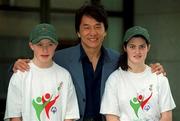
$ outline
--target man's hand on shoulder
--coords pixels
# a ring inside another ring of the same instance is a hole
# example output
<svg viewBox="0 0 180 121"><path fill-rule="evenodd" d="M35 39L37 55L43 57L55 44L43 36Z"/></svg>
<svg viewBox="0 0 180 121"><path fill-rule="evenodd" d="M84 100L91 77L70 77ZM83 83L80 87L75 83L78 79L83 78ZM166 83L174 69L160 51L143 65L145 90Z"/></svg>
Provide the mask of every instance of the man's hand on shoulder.
<svg viewBox="0 0 180 121"><path fill-rule="evenodd" d="M166 75L166 73L163 67L160 63L153 63L155 64L150 64L151 69L153 73L155 72L157 74L161 74L162 73L165 77Z"/></svg>
<svg viewBox="0 0 180 121"><path fill-rule="evenodd" d="M18 59L15 63L13 67L13 72L17 72L17 70L23 71L22 72L30 70L29 69L29 65L28 64L30 61L30 59Z"/></svg>

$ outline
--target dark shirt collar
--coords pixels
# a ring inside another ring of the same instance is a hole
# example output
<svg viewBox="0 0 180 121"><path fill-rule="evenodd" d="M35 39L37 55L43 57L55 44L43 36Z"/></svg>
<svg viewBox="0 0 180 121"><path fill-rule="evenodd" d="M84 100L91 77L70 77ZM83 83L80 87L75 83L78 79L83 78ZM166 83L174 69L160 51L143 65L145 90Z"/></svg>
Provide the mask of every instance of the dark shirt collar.
<svg viewBox="0 0 180 121"><path fill-rule="evenodd" d="M80 45L80 56L79 61L82 61L82 59L87 58L88 58L87 54L86 54L84 49L83 48L81 44ZM101 50L101 56L99 57L104 59L106 55L107 57L108 55L104 47L102 45Z"/></svg>

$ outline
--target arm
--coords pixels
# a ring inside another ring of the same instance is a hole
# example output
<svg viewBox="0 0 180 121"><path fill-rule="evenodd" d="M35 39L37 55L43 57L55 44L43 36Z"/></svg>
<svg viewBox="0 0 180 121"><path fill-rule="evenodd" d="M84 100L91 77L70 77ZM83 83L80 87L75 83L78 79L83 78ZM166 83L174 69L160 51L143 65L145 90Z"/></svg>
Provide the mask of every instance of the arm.
<svg viewBox="0 0 180 121"><path fill-rule="evenodd" d="M67 95L67 103L66 108L65 121L73 121L79 119L79 110L77 98L75 88L73 84L73 82L69 73L68 72L68 76L66 82L68 83L67 86L67 92L68 90Z"/></svg>
<svg viewBox="0 0 180 121"><path fill-rule="evenodd" d="M22 74L21 75L18 71L17 73L14 73L11 78L9 83L7 95L6 105L6 109L4 118L5 120L9 119L11 121L20 121L22 120L21 116L22 117L22 90L21 91Z"/></svg>
<svg viewBox="0 0 180 121"><path fill-rule="evenodd" d="M18 117L14 118L11 118L10 121L22 121L22 118Z"/></svg>
<svg viewBox="0 0 180 121"><path fill-rule="evenodd" d="M63 121L75 121L72 119L66 119Z"/></svg>
<svg viewBox="0 0 180 121"><path fill-rule="evenodd" d="M106 116L105 114L106 120L107 121L120 121L119 117L114 115L108 114Z"/></svg>
<svg viewBox="0 0 180 121"><path fill-rule="evenodd" d="M118 95L118 91L121 92L117 89L122 87L119 87L119 85L117 85L117 82L122 81L117 79L119 76L115 75L118 73L112 73L107 80L106 83L103 96L102 98L100 112L101 114L105 115L107 121L120 121L119 116L120 118L120 109L119 105L120 106L118 102L119 100Z"/></svg>
<svg viewBox="0 0 180 121"><path fill-rule="evenodd" d="M168 111L161 113L161 117L160 121L172 121L172 111Z"/></svg>
<svg viewBox="0 0 180 121"><path fill-rule="evenodd" d="M156 74L161 74L162 73L165 77L166 75L166 73L163 67L160 63L153 63L155 64L150 64L150 66L152 70L153 73L156 72Z"/></svg>
<svg viewBox="0 0 180 121"><path fill-rule="evenodd" d="M160 76L156 76L158 77L159 87L159 109L160 107L161 116L160 121L172 121L172 110L176 107L171 91L169 83L167 77L166 77L162 75Z"/></svg>

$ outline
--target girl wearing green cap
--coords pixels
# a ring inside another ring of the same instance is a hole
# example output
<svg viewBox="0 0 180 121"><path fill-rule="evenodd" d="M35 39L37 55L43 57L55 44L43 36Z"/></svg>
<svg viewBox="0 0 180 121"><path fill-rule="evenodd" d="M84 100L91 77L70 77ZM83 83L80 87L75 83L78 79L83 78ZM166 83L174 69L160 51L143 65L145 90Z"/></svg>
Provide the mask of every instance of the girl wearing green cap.
<svg viewBox="0 0 180 121"><path fill-rule="evenodd" d="M55 50L58 44L58 41L55 29L52 25L48 24L39 24L34 28L30 34L30 40L29 45L33 53L33 59L29 62L30 70L23 72L19 71L12 76L9 85L7 99L7 103L5 115L5 120L9 121L72 121L79 118L79 111L78 106L77 99L74 86L70 75L68 71L55 63L52 59L54 55Z"/></svg>
<svg viewBox="0 0 180 121"><path fill-rule="evenodd" d="M161 74L157 75L151 72L151 69L145 62L147 55L150 49L150 41L148 32L146 29L139 26L134 26L126 31L124 38L123 51L122 55L119 59L119 68L109 76L106 84L101 106L101 114L105 114L107 121L172 121L172 110L176 107L173 99L167 78Z"/></svg>

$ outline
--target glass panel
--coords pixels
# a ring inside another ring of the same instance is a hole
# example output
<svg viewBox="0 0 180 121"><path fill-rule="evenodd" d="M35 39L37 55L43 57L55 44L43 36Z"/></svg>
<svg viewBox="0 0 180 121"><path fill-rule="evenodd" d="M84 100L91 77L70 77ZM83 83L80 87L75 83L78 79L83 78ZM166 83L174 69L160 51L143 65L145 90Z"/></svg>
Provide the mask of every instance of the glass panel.
<svg viewBox="0 0 180 121"><path fill-rule="evenodd" d="M0 11L0 19L1 17L0 21L1 25L2 25L4 26L0 26L0 36L12 36L16 37L21 36L28 36L30 31L31 31L32 27L33 26L39 23L39 15L38 13L22 12L3 11Z"/></svg>
<svg viewBox="0 0 180 121"><path fill-rule="evenodd" d="M101 0L102 6L103 4L106 10L115 11L122 11L123 9L123 0Z"/></svg>
<svg viewBox="0 0 180 121"><path fill-rule="evenodd" d="M105 46L116 50L119 52L121 44L122 44L122 43L121 39L122 41L123 28L122 30L123 26L122 19L120 18L116 18L114 17L112 18L113 17L109 18L109 26L107 35L105 40L104 43Z"/></svg>
<svg viewBox="0 0 180 121"><path fill-rule="evenodd" d="M0 3L0 4L14 6L21 6L26 7L24 6L32 7L36 7L40 6L40 0L2 0Z"/></svg>
<svg viewBox="0 0 180 121"><path fill-rule="evenodd" d="M75 28L74 25L75 27L74 20L74 14L51 14L51 21L52 19L51 23L54 25L55 25L56 28L60 39L64 39L69 40L76 39L77 37L75 32Z"/></svg>
<svg viewBox="0 0 180 121"><path fill-rule="evenodd" d="M63 8L76 9L83 5L85 2L89 2L91 0L51 0L51 4L52 8Z"/></svg>

